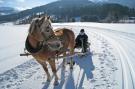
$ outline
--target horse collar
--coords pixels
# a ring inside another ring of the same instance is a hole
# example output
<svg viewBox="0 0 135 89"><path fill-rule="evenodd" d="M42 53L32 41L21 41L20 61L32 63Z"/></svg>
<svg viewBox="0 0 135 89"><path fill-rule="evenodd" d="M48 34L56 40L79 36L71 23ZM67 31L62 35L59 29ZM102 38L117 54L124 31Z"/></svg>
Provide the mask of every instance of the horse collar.
<svg viewBox="0 0 135 89"><path fill-rule="evenodd" d="M25 47L29 53L35 53L39 52L42 48L43 46L43 42L40 41L40 43L39 41L36 48L33 48L28 39L28 36L25 43Z"/></svg>

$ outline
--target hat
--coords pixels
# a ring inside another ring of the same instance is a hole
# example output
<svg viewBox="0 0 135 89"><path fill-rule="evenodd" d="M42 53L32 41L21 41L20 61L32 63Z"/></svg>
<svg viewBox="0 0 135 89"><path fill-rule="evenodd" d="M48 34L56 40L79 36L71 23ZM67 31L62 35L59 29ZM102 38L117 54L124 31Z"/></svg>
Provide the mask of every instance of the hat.
<svg viewBox="0 0 135 89"><path fill-rule="evenodd" d="M80 32L84 32L84 29L81 29Z"/></svg>

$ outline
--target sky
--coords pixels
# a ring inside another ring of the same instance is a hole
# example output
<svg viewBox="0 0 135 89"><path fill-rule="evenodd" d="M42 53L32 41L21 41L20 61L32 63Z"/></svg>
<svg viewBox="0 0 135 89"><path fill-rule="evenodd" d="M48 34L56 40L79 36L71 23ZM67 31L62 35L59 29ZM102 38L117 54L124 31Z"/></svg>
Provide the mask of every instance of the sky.
<svg viewBox="0 0 135 89"><path fill-rule="evenodd" d="M44 5L54 1L58 1L56 0L0 0L0 7L13 7L19 10L23 10L32 8L38 6Z"/></svg>

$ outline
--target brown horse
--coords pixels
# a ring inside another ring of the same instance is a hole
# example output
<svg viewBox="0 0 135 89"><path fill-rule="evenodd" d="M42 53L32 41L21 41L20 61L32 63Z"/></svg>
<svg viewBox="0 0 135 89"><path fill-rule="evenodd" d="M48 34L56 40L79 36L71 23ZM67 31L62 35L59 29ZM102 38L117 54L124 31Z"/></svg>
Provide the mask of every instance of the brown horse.
<svg viewBox="0 0 135 89"><path fill-rule="evenodd" d="M58 77L56 73L57 72L56 69L55 61L56 55L64 54L62 55L66 56L66 52L68 48L69 49L71 56L74 52L75 40L75 36L73 32L73 31L70 30L65 28L58 29L54 32L51 25L50 17L44 16L45 17L38 18L33 20L30 26L28 36L26 42L26 48L39 63L41 64L47 75L47 81L50 81L50 74L49 74L46 62L48 62L50 65L53 73L55 77L54 85L58 84ZM73 62L71 57L70 69L71 68L73 68ZM65 58L63 61L63 66L65 63Z"/></svg>

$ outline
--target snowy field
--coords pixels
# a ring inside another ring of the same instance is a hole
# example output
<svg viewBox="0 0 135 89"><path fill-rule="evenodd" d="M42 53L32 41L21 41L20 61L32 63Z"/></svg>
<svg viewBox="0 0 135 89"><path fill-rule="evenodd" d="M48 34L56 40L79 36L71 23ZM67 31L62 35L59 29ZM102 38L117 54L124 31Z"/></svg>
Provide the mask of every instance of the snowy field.
<svg viewBox="0 0 135 89"><path fill-rule="evenodd" d="M59 85L57 86L53 86L54 78L51 71L50 66L48 65L50 72L52 76L51 82L46 82L46 75L41 66L31 57L20 57L19 54L23 52L24 44L27 34L29 26L30 25L13 25L10 23L6 23L8 24L0 24L0 80L0 89L135 89L135 51L135 24L114 24L92 23L57 23L53 24L53 28L64 27L69 28L73 30L76 36L79 33L80 29L84 28L86 33L89 37L89 41L91 44L90 49L91 53L90 54L86 56L81 58L76 56L74 59L76 63L75 62L74 69L71 71L69 68L69 64L68 66L67 64L65 69L62 68L62 59L59 59L56 63L58 72L57 73L59 77Z"/></svg>

